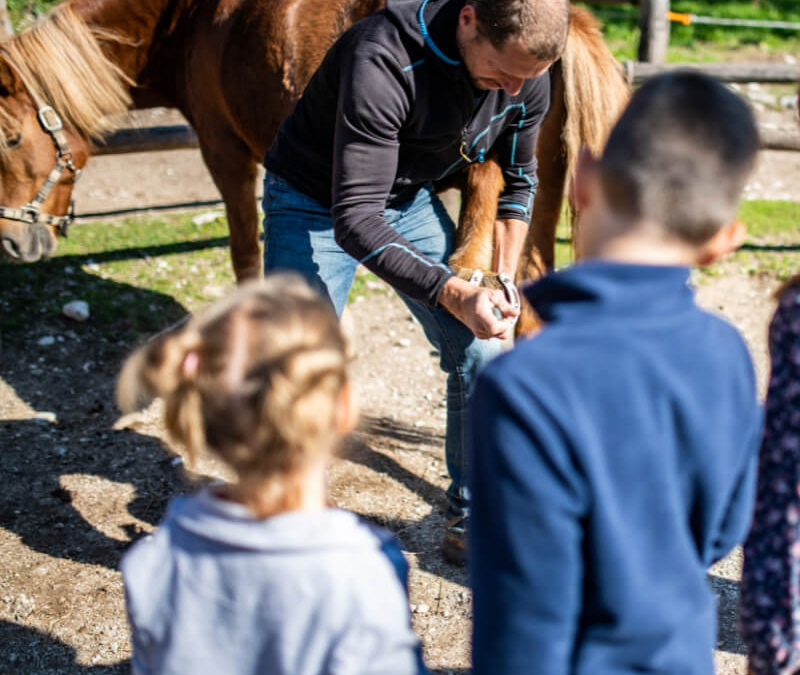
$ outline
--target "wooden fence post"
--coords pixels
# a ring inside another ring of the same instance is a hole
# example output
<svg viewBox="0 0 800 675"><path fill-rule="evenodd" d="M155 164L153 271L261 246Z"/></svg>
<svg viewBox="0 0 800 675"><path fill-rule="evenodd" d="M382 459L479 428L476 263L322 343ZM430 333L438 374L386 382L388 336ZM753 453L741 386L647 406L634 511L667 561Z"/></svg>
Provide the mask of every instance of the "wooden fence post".
<svg viewBox="0 0 800 675"><path fill-rule="evenodd" d="M13 29L8 14L6 0L0 0L0 37L14 34L13 33Z"/></svg>
<svg viewBox="0 0 800 675"><path fill-rule="evenodd" d="M638 60L662 65L665 61L669 38L670 24L667 17L670 5L669 0L640 0L639 5L640 42L638 52Z"/></svg>

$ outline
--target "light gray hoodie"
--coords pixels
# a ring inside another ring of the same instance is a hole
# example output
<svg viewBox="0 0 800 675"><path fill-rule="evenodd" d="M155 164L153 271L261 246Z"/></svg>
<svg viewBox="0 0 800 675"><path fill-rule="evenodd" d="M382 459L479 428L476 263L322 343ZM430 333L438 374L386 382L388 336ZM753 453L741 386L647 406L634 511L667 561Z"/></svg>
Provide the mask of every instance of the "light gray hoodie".
<svg viewBox="0 0 800 675"><path fill-rule="evenodd" d="M391 534L360 521L354 514L333 508L317 513L293 512L257 520L244 506L217 498L208 490L197 495L173 500L163 523L154 534L138 542L123 556L122 569L133 642L133 670L134 674L185 675L325 675L416 675L421 672L418 641L411 629L407 597L393 560L402 558Z"/></svg>

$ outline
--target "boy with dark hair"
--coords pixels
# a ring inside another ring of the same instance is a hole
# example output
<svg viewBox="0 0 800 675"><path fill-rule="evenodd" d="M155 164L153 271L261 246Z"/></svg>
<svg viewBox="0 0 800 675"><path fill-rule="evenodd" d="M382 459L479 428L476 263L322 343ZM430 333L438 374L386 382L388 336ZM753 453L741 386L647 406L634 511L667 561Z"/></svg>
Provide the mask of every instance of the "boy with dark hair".
<svg viewBox="0 0 800 675"><path fill-rule="evenodd" d="M636 92L598 160L586 154L580 160L575 195L583 216L575 235L583 262L531 284L524 292L546 325L542 333L492 362L478 379L472 403L473 492L473 516L469 550L474 591L474 674L617 675L648 672L669 675L711 675L716 621L715 601L705 578L706 568L744 538L750 520L761 420L751 360L742 338L730 324L697 308L688 285L690 266L710 263L742 243L744 226L733 220L744 183L754 163L758 145L756 124L746 104L719 82L699 74L681 72L654 78Z"/></svg>

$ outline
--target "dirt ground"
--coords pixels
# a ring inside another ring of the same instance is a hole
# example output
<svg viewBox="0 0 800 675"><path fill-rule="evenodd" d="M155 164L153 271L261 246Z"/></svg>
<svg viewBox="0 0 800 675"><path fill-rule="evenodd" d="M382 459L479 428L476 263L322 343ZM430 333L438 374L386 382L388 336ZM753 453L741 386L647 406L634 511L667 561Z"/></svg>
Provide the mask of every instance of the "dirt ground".
<svg viewBox="0 0 800 675"><path fill-rule="evenodd" d="M0 355L0 675L95 675L128 672L130 651L118 565L120 556L135 538L154 529L172 495L192 489L193 481L221 474L221 468L209 460L187 473L182 459L163 447L158 403L120 425L111 394L120 361L130 345L78 337L67 323L31 317L28 345L6 345ZM400 536L412 565L411 598L414 625L424 643L427 664L438 673L464 673L469 666L470 595L464 570L442 563L438 551L444 520L446 476L443 454L444 382L434 353L405 307L378 282L374 292L349 307L358 336L353 375L362 395L363 423L345 458L335 462L329 482L335 502L393 530ZM196 150L93 158L76 192L78 214L102 214L146 206L195 205L219 198ZM728 317L743 332L754 354L762 394L768 371L765 340L775 282L731 269L728 275L699 280L699 303ZM739 560L735 553L712 570L709 577L720 600L720 639L716 655L719 674L745 674L744 649L734 630ZM765 152L747 196L800 200L800 154ZM57 336L51 346L38 346L39 338Z"/></svg>

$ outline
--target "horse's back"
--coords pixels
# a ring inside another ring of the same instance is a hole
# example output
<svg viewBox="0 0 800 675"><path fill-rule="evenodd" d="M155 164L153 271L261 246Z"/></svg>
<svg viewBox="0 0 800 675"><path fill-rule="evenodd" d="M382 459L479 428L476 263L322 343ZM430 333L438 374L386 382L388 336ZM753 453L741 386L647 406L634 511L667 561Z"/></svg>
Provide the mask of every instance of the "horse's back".
<svg viewBox="0 0 800 675"><path fill-rule="evenodd" d="M355 22L382 7L384 0L231 0L202 3L185 44L196 45L187 53L185 91L181 98L191 121L202 135L204 125L212 127L224 125L229 132L233 131L248 145L256 159L261 160L283 120L289 113L326 53L340 35Z"/></svg>

